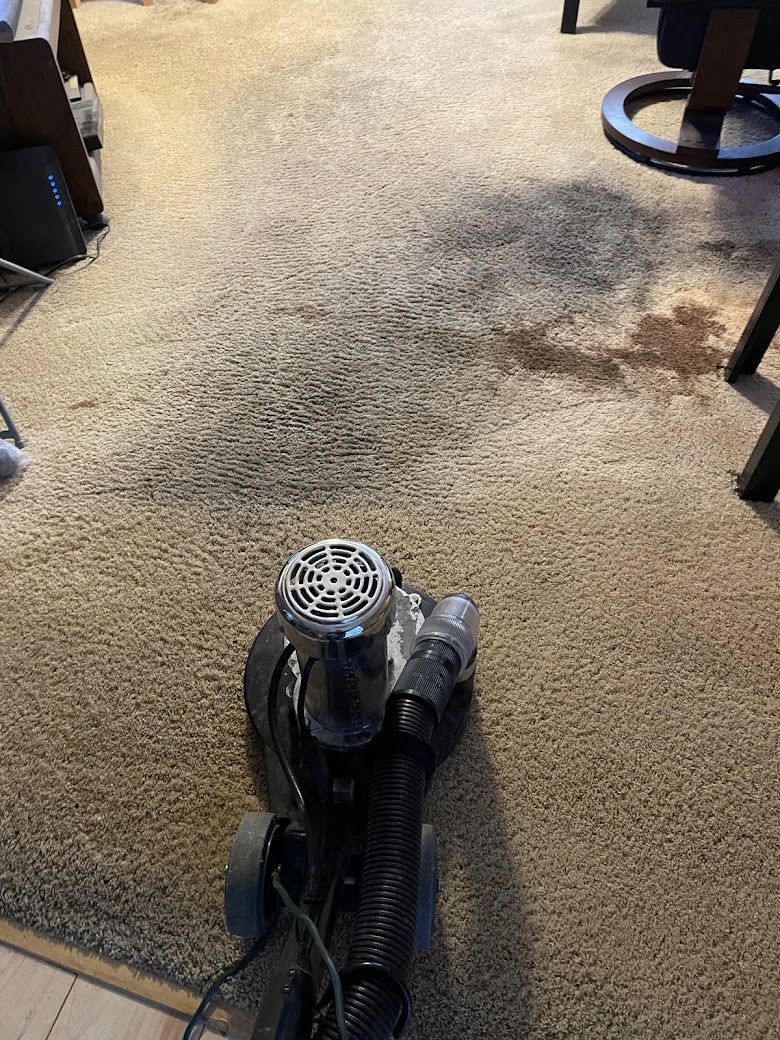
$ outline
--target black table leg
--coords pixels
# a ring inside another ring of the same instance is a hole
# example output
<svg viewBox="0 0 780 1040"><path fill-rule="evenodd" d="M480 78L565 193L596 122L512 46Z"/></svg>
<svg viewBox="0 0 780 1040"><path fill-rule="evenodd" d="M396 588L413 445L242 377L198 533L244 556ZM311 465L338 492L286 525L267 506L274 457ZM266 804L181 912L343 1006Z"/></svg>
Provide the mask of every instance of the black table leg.
<svg viewBox="0 0 780 1040"><path fill-rule="evenodd" d="M747 500L772 502L780 489L780 402L775 407L744 470L737 479L737 486L740 497Z"/></svg>
<svg viewBox="0 0 780 1040"><path fill-rule="evenodd" d="M766 351L780 326L780 264L778 262L752 314L736 348L726 365L724 375L727 382L732 383L741 375L755 373Z"/></svg>
<svg viewBox="0 0 780 1040"><path fill-rule="evenodd" d="M575 34L577 29L578 13L580 0L564 0L563 12L560 33Z"/></svg>

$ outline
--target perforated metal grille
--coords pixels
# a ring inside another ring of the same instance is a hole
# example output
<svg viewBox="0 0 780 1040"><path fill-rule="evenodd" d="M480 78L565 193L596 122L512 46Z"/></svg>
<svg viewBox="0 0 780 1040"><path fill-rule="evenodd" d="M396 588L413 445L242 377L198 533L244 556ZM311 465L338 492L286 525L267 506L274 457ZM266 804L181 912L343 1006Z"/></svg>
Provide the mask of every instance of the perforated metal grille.
<svg viewBox="0 0 780 1040"><path fill-rule="evenodd" d="M279 592L287 608L300 618L322 624L334 623L341 627L362 621L376 609L383 606L392 587L392 579L389 569L379 554L361 543L335 540L326 540L310 546L291 558L280 577Z"/></svg>

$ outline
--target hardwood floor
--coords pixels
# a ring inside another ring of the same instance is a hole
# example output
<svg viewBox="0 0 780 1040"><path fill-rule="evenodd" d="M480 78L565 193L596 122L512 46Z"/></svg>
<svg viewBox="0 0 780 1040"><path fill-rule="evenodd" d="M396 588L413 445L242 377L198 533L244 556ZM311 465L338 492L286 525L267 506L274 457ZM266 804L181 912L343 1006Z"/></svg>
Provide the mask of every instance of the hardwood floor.
<svg viewBox="0 0 780 1040"><path fill-rule="evenodd" d="M77 977L62 970L23 955L7 947L0 947L0 1037L5 1040L47 1040L59 1013L67 999Z"/></svg>
<svg viewBox="0 0 780 1040"><path fill-rule="evenodd" d="M0 944L0 1040L142 1040L180 1040L185 1026L185 1019L160 1010L147 1003ZM219 1034L206 1030L202 1040L217 1040Z"/></svg>

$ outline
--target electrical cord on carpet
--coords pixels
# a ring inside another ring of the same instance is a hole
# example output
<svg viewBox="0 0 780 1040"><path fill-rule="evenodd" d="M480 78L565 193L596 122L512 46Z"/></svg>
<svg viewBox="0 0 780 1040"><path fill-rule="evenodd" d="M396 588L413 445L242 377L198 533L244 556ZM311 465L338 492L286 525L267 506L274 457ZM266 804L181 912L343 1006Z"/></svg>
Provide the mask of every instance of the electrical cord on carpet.
<svg viewBox="0 0 780 1040"><path fill-rule="evenodd" d="M283 884L278 870L272 874L272 885L279 895L285 907L294 919L308 931L315 947L329 973L333 989L335 1009L339 1033L341 1040L349 1040L349 1036L346 1023L343 990L341 980L338 969L324 942L314 921L297 906Z"/></svg>
<svg viewBox="0 0 780 1040"><path fill-rule="evenodd" d="M310 934L313 944L327 969L332 983L336 1016L341 1040L349 1040L345 1016L343 989L338 969L324 942L314 921L296 905L285 887L277 869L272 876L272 882L285 907L294 919ZM186 1027L181 1040L194 1040L195 1032L199 1025L204 1024L207 1011L223 986L228 980L246 969L265 945L265 939L259 939L252 944L241 958L217 975L207 988L199 1005Z"/></svg>
<svg viewBox="0 0 780 1040"><path fill-rule="evenodd" d="M204 1020L206 1012L222 987L228 980L246 969L265 945L265 939L259 939L252 944L241 958L222 971L208 986L200 1003L185 1029L181 1040L193 1040L197 1028Z"/></svg>
<svg viewBox="0 0 780 1040"><path fill-rule="evenodd" d="M301 822L305 830L309 868L310 872L316 875L319 867L319 857L313 822L313 814L309 811L309 807L300 779L287 754L281 738L277 709L282 676L294 649L292 644L288 644L278 659L270 681L267 705L267 711L272 747L281 765L290 786L301 817ZM302 693L306 692L302 682ZM308 682L308 671L305 676Z"/></svg>
<svg viewBox="0 0 780 1040"><path fill-rule="evenodd" d="M68 259L54 266L44 273L46 277L50 277L64 267L71 264L80 264L75 273L87 268L100 258L102 244L110 232L110 226L106 226L95 240L95 249L93 253L84 253ZM23 283L16 285L10 285L0 297L0 306L15 290L27 288L36 288L28 283ZM3 284L8 284L5 276L3 274Z"/></svg>

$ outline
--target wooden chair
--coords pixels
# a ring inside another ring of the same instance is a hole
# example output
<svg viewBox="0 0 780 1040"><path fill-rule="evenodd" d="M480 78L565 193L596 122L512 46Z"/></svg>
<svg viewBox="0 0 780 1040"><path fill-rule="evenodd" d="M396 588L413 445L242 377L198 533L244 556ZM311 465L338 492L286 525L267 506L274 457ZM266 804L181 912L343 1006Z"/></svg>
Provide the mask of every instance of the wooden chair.
<svg viewBox="0 0 780 1040"><path fill-rule="evenodd" d="M632 158L678 172L717 174L753 173L780 165L780 125L770 138L759 142L732 147L721 146L721 135L726 115L738 98L765 112L780 124L780 105L777 100L778 87L741 79L744 68L770 70L780 66L780 11L776 0L649 0L649 6L661 7L658 31L658 56L663 64L676 71L638 76L617 85L605 97L602 108L602 124L609 141ZM630 117L634 102L655 97L687 99L677 140L668 140L639 128Z"/></svg>

